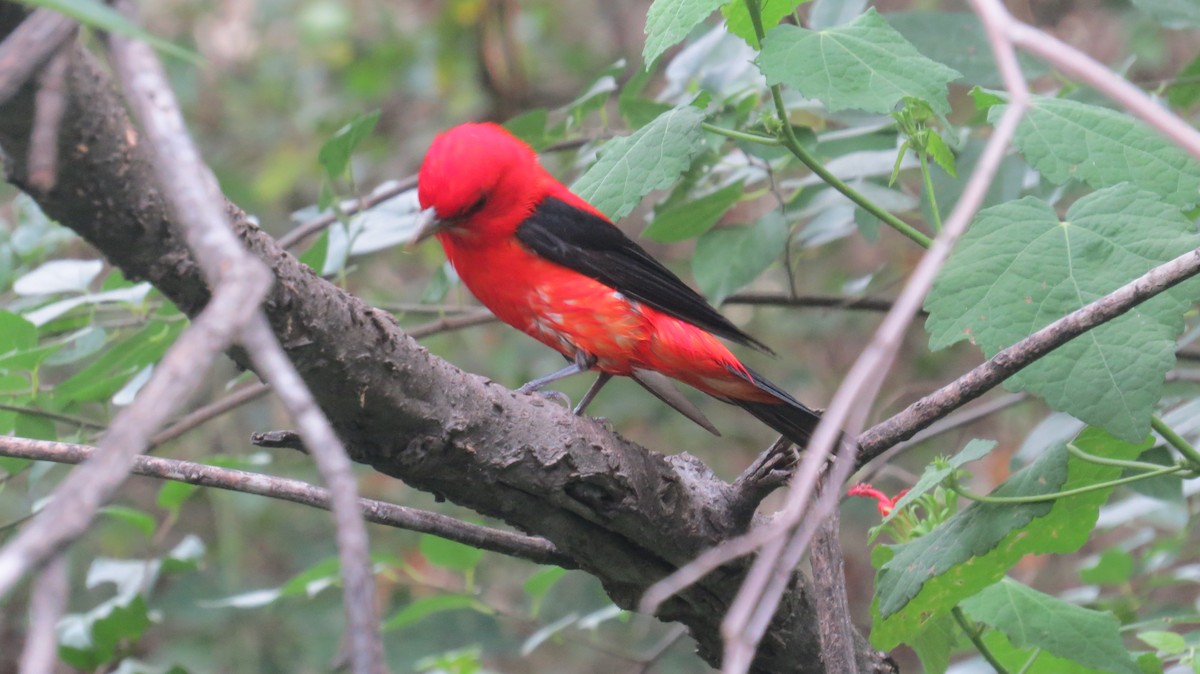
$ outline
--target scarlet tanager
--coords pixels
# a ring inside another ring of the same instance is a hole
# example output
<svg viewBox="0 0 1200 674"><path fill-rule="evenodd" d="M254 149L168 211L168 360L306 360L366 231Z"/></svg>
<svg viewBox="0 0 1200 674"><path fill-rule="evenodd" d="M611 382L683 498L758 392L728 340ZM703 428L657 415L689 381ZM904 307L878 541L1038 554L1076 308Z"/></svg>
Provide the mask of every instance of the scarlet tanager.
<svg viewBox="0 0 1200 674"><path fill-rule="evenodd" d="M712 423L665 378L673 378L725 402L738 405L793 442L804 447L819 419L818 414L742 363L716 338L720 337L769 352L766 346L738 328L598 211L542 169L531 147L494 124L463 124L436 136L418 173L422 223L413 243L435 234L466 288L500 319L561 353L571 362L566 368L526 384L520 391L531 392L561 378L594 369L601 375L575 410L578 415L613 375L628 376L710 432L718 434Z"/></svg>

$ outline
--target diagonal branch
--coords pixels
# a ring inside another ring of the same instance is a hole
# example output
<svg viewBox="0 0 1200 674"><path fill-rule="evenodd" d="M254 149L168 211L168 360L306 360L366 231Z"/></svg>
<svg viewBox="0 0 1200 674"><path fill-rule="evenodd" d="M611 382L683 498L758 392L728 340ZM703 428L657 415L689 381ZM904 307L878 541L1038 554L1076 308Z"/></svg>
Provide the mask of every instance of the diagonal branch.
<svg viewBox="0 0 1200 674"><path fill-rule="evenodd" d="M126 95L144 127L160 183L210 286L220 292L235 279L257 273L255 280L265 290L270 281L262 262L252 257L235 236L215 178L193 144L160 62L145 42L111 34L110 51ZM381 674L385 669L366 529L357 506L357 488L345 449L272 332L266 318L258 308L265 291L250 296L253 313L235 324L240 341L260 375L270 383L302 433L321 475L331 490L331 509L335 519L352 667L354 674Z"/></svg>
<svg viewBox="0 0 1200 674"><path fill-rule="evenodd" d="M894 445L911 437L934 422L1000 384L1006 379L1072 339L1125 313L1142 303L1200 273L1200 248L1180 256L1151 270L1109 294L1059 319L1000 352L954 381L913 403L900 413L869 429L859 436L860 451L859 466L867 463Z"/></svg>

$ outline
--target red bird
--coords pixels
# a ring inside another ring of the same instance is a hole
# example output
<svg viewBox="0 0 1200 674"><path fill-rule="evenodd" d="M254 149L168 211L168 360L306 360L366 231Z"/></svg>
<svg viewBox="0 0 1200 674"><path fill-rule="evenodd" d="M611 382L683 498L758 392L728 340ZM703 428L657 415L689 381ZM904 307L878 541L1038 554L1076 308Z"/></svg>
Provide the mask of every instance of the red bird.
<svg viewBox="0 0 1200 674"><path fill-rule="evenodd" d="M418 174L423 223L413 243L435 234L465 286L500 319L563 354L572 363L564 369L526 384L520 391L530 393L560 378L594 369L601 374L574 412L579 414L613 375L628 376L713 434L720 434L697 408L672 387L663 374L744 409L799 446L806 444L820 416L742 363L716 337L769 351L765 345L739 329L599 212L543 169L531 147L494 124L463 124L436 136Z"/></svg>

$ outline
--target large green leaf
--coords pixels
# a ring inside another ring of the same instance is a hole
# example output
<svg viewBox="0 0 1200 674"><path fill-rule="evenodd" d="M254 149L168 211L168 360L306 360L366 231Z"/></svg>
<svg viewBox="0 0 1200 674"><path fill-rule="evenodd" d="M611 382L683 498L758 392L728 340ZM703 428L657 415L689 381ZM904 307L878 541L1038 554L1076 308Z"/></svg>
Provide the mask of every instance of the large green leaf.
<svg viewBox="0 0 1200 674"><path fill-rule="evenodd" d="M963 509L932 532L907 543L887 547L893 556L882 565L876 577L876 598L872 610L875 617L870 640L876 647L888 650L923 630L928 621L998 580L1026 554L1065 553L1078 549L1087 539L1112 488L1106 488L1049 501L1021 504L976 502ZM1120 476L1122 468L1083 461L1067 453L1065 444L1058 444L996 489L991 495L1001 497L1045 495L1113 480ZM1108 458L1133 459L1151 443L1125 443L1098 429L1086 429L1073 443L1087 453Z"/></svg>
<svg viewBox="0 0 1200 674"><path fill-rule="evenodd" d="M1007 577L962 602L962 608L974 619L1004 632L1015 646L1023 648L1039 648L1058 656L1074 660L1090 667L1120 674L1140 674L1140 670L1122 645L1119 620L1111 613L1085 609L1040 592Z"/></svg>
<svg viewBox="0 0 1200 674"><path fill-rule="evenodd" d="M747 7L745 0L730 0L722 8L722 13L726 21L726 27L729 32L740 37L756 49L760 47ZM785 17L791 14L799 5L809 2L809 0L760 0L760 10L765 31L769 30L775 26Z"/></svg>
<svg viewBox="0 0 1200 674"><path fill-rule="evenodd" d="M661 242L675 242L695 237L709 230L743 195L742 182L739 181L701 197L665 209L661 212L656 212L655 218L647 228L643 230L642 236Z"/></svg>
<svg viewBox="0 0 1200 674"><path fill-rule="evenodd" d="M718 304L730 295L752 281L782 254L787 241L789 229L782 215L777 211L772 211L753 224L747 226L723 228L709 232L698 239L695 253L692 260L693 274L700 289L714 304Z"/></svg>
<svg viewBox="0 0 1200 674"><path fill-rule="evenodd" d="M1112 186L1127 181L1159 195L1167 202L1179 206L1190 206L1200 201L1200 164L1162 136L1126 113L1065 99L1036 97L1018 128L1014 142L1025 157L1043 176L1055 183L1062 183L1073 178L1097 188ZM1007 105L996 105L989 108L989 119L994 123L1001 117Z"/></svg>
<svg viewBox="0 0 1200 674"><path fill-rule="evenodd" d="M625 216L651 191L668 187L688 168L693 157L703 149L703 134L700 126L705 117L702 111L689 105L682 105L660 115L649 124L630 136L609 141L600 152L599 158L573 185L574 191L615 221Z"/></svg>
<svg viewBox="0 0 1200 674"><path fill-rule="evenodd" d="M905 96L923 100L939 113L948 113L947 84L961 76L957 71L922 56L913 45L887 24L875 10L871 9L851 23L820 31L813 31L789 25L777 26L768 34L757 62L769 84L783 83L796 89L806 96L821 100L833 111L852 108L878 113L889 113Z"/></svg>
<svg viewBox="0 0 1200 674"><path fill-rule="evenodd" d="M1167 96L1169 103L1173 106L1186 109L1195 104L1200 98L1200 53L1193 60L1181 68L1169 85Z"/></svg>
<svg viewBox="0 0 1200 674"><path fill-rule="evenodd" d="M995 65L995 59L991 49L987 47L987 37L977 15L972 12L906 11L885 14L886 22L909 40L921 54L958 71L966 82L986 86L1001 86L1002 79ZM1042 76L1050 69L1041 62L1022 53L1018 57L1022 72L1030 79ZM951 34L956 39L946 39Z"/></svg>
<svg viewBox="0 0 1200 674"><path fill-rule="evenodd" d="M684 39L693 28L719 8L727 0L654 0L648 11L645 30L646 42L643 51L644 62L649 66L667 49Z"/></svg>
<svg viewBox="0 0 1200 674"><path fill-rule="evenodd" d="M1070 659L1057 657L1043 650L1017 648L1002 631L994 630L986 630L982 638L989 651L998 662L1011 672L1020 672L1024 674L1101 674L1108 671L1089 667ZM1156 670L1146 669L1144 673L1149 674ZM1161 674L1162 671L1160 667L1157 671Z"/></svg>
<svg viewBox="0 0 1200 674"><path fill-rule="evenodd" d="M421 552L431 564L444 568L461 571L468 571L474 568L482 559L485 551L465 544L435 536L426 534L420 537L419 548Z"/></svg>
<svg viewBox="0 0 1200 674"><path fill-rule="evenodd" d="M1126 184L1094 192L1074 203L1060 222L1052 206L1032 197L982 210L941 272L926 302L931 348L939 349L968 338L990 356L1060 317L1099 298L1150 269L1200 245L1195 229L1178 210L1155 195ZM1008 380L1007 387L1041 395L1053 408L1101 427L1126 440L1137 441L1148 433L1152 406L1159 399L1163 378L1174 362L1175 338L1183 328L1183 315L1198 291L1195 283L1185 283L1148 301L1126 314L1067 343Z"/></svg>

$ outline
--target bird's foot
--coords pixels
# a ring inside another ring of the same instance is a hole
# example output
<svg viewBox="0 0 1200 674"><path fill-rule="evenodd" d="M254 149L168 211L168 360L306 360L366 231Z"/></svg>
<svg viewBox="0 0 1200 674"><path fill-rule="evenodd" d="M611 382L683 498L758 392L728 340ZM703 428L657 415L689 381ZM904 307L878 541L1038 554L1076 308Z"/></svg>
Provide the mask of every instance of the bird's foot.
<svg viewBox="0 0 1200 674"><path fill-rule="evenodd" d="M771 492L787 483L799 460L799 452L792 443L785 438L780 437L752 463L732 485L733 497L730 509L739 530L743 530L748 527L759 504Z"/></svg>
<svg viewBox="0 0 1200 674"><path fill-rule="evenodd" d="M527 391L525 386L517 391L523 394L537 394L534 399L537 400L549 400L560 404L568 410L572 410L572 403L569 396L564 392L553 390L543 390L536 388Z"/></svg>

